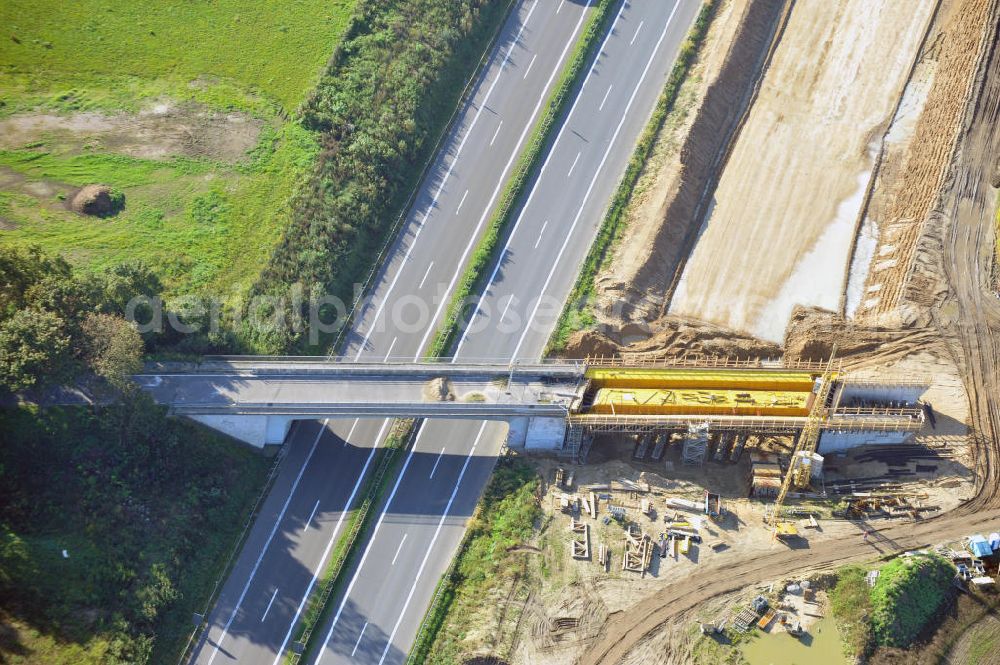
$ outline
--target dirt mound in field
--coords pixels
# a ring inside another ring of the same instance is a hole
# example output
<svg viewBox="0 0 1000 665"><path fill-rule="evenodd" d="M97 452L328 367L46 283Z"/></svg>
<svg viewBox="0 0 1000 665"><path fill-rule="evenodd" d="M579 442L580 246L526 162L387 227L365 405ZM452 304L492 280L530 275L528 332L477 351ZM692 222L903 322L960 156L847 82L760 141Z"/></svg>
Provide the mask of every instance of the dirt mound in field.
<svg viewBox="0 0 1000 665"><path fill-rule="evenodd" d="M92 184L84 187L74 196L70 204L70 208L77 213L91 216L104 217L115 214L123 207L124 199L121 195L116 196L108 185Z"/></svg>

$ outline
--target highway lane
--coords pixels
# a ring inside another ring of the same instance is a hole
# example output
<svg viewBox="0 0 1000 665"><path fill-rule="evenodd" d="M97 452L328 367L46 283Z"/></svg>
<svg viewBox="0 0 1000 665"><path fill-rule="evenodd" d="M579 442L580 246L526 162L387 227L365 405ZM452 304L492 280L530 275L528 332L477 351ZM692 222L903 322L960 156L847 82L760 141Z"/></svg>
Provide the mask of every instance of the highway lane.
<svg viewBox="0 0 1000 665"><path fill-rule="evenodd" d="M430 315L439 315L481 231L538 115L581 30L590 3L571 0L525 0L514 9L490 58L423 185L386 264L375 281L373 303L363 309L347 339L347 352L380 360L390 355L421 356L433 331ZM289 454L208 619L208 627L196 645L191 662L205 665L227 662L277 664L284 655L296 624L342 530L346 510L354 503L361 478L371 465L377 444L385 438L388 421L374 420L330 422L328 427L301 425L288 440ZM399 325L394 306L436 294L439 304L428 308L426 320Z"/></svg>
<svg viewBox="0 0 1000 665"><path fill-rule="evenodd" d="M626 166L636 141L652 111L681 44L698 12L699 2L633 1L623 4L526 200L486 289L484 302L458 346L458 358L538 359L602 219L608 202ZM428 421L421 427L414 446L381 512L376 528L328 627L316 663L403 663L436 586L457 547L503 441L504 427L479 423ZM538 297L549 296L555 305L545 317ZM435 476L431 478L426 468L433 463Z"/></svg>

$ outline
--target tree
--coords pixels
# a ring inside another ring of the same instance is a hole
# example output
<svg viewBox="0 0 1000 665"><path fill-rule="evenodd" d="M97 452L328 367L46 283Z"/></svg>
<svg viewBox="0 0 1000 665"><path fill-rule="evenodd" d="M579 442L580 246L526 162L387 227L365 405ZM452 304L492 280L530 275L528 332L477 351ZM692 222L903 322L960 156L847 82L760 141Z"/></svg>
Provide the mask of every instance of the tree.
<svg viewBox="0 0 1000 665"><path fill-rule="evenodd" d="M134 325L122 317L103 313L91 313L84 318L81 326L83 338L85 360L94 373L103 378L120 391L126 390L131 384L131 376L141 369L144 344Z"/></svg>
<svg viewBox="0 0 1000 665"><path fill-rule="evenodd" d="M39 247L33 246L26 248L6 247L0 246L0 319L7 318L28 303L28 295L30 288L44 279L48 275L55 275L65 278L71 275L70 265L60 257L51 257L43 253Z"/></svg>
<svg viewBox="0 0 1000 665"><path fill-rule="evenodd" d="M55 313L35 308L26 308L17 311L0 325L0 384L14 392L52 383L60 379L69 378L75 371L70 352L70 340L65 321Z"/></svg>

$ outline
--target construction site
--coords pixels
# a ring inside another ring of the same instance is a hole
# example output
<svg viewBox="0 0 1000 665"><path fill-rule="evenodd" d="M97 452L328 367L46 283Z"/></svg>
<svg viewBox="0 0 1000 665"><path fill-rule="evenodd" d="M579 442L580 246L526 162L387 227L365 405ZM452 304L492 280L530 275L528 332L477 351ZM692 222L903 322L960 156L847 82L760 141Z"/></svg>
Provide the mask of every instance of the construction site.
<svg viewBox="0 0 1000 665"><path fill-rule="evenodd" d="M561 355L589 361L569 417L563 450L521 450L543 479L538 499L545 516L515 576L469 624L515 638L485 647L471 628L465 652L515 663L787 662L744 642L743 633L790 636L782 645L795 657L827 663L802 644L839 654L842 639L830 613L831 571L843 565L918 550L935 551L953 562L958 585L989 595L1000 573L995 551L976 554L977 534L1000 531L1000 303L995 252L1000 119L1000 53L996 50L1000 4L993 0L784 2L760 0L720 1L693 71L659 133L625 213L624 229L595 278L594 325L573 334ZM940 657L964 663L978 622L968 633L928 634ZM918 662L917 652L878 649L872 662Z"/></svg>

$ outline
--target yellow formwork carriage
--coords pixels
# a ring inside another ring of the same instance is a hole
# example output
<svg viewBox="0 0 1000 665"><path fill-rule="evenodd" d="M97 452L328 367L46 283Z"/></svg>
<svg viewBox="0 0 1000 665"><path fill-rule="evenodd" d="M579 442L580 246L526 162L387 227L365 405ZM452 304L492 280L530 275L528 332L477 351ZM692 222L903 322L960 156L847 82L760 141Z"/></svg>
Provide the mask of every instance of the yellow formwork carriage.
<svg viewBox="0 0 1000 665"><path fill-rule="evenodd" d="M594 387L601 388L709 389L756 390L782 392L812 392L815 380L822 375L817 371L784 369L776 370L715 368L711 369L675 368L649 368L591 367L586 370L586 377Z"/></svg>
<svg viewBox="0 0 1000 665"><path fill-rule="evenodd" d="M603 388L597 390L587 413L607 415L737 415L760 416L807 416L814 396L809 383L807 390L787 391L732 389L705 389Z"/></svg>

